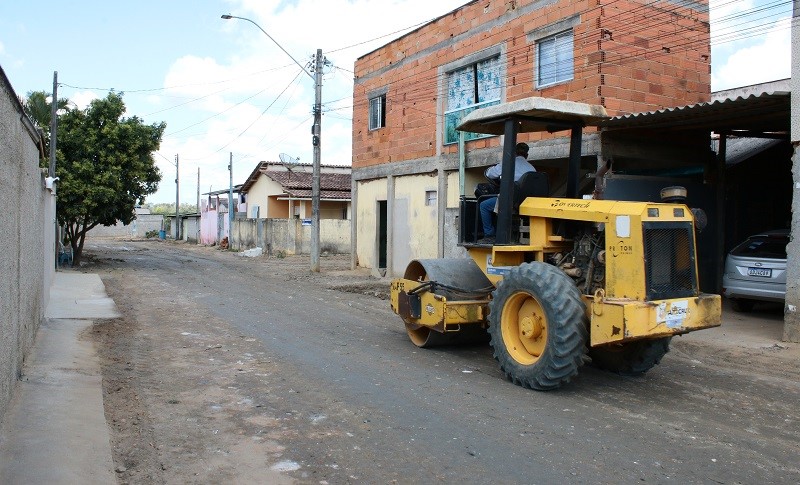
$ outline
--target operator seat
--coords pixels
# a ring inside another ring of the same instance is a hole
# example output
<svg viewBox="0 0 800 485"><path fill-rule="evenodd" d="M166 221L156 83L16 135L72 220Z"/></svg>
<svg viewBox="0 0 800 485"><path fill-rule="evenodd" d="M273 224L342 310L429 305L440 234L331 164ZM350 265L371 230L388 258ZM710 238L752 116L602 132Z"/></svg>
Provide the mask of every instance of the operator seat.
<svg viewBox="0 0 800 485"><path fill-rule="evenodd" d="M549 196L549 182L547 173L537 171L524 173L516 183L514 194L514 210L517 214L520 204L528 197L545 197Z"/></svg>
<svg viewBox="0 0 800 485"><path fill-rule="evenodd" d="M527 228L520 228L520 222L518 217L520 204L528 197L549 197L549 179L547 173L538 171L536 172L528 172L522 175L519 180L515 182L514 195L512 224L513 238L520 238L519 232L527 233ZM482 225L480 219L479 211L475 216L473 234L480 234ZM492 197L498 197L497 193L478 197L477 202L478 207L483 200Z"/></svg>

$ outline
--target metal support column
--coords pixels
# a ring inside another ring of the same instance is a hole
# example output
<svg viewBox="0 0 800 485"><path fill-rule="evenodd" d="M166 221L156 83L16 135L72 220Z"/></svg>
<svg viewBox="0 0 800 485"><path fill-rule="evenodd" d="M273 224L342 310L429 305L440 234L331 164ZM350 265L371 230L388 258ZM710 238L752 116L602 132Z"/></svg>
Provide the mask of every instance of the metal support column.
<svg viewBox="0 0 800 485"><path fill-rule="evenodd" d="M719 257L715 258L714 265L714 273L716 276L714 292L721 293L722 287L722 280L724 268L725 240L725 174L726 166L727 134L721 132L719 140L719 147L717 155L715 184L716 194L716 212L715 223L716 253Z"/></svg>
<svg viewBox="0 0 800 485"><path fill-rule="evenodd" d="M500 194L498 197L497 226L495 238L496 244L507 244L511 241L512 219L514 192L514 176L515 150L518 128L516 120L509 118L504 121L504 136Z"/></svg>

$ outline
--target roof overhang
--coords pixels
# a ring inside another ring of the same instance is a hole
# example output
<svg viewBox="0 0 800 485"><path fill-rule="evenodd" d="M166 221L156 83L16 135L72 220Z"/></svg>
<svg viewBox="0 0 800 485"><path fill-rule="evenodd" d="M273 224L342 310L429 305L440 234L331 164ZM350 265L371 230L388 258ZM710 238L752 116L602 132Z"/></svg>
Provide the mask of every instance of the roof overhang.
<svg viewBox="0 0 800 485"><path fill-rule="evenodd" d="M468 114L456 128L461 131L494 135L504 135L504 120L513 119L519 122L519 133L545 131L553 132L571 128L576 125L581 126L597 125L608 118L606 110L603 106L539 97L531 97L523 99L480 108Z"/></svg>
<svg viewBox="0 0 800 485"><path fill-rule="evenodd" d="M209 196L228 194L231 190L229 189L220 189L220 190L204 193L201 195L211 195ZM236 185L232 187L232 188L232 192L237 194L241 192L242 185Z"/></svg>
<svg viewBox="0 0 800 485"><path fill-rule="evenodd" d="M743 137L773 138L788 134L791 125L790 104L790 92L776 91L745 97L729 98L711 102L619 116L601 122L600 126L605 130L626 130L701 131L721 133Z"/></svg>

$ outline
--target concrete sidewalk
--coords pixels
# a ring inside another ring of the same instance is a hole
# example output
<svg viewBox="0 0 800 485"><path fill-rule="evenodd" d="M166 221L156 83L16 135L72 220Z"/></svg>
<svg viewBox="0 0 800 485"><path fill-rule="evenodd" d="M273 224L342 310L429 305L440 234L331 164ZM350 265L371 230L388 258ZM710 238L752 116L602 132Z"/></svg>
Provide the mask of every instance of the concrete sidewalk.
<svg viewBox="0 0 800 485"><path fill-rule="evenodd" d="M101 374L94 346L82 334L90 329L94 319L115 318L119 316L113 301L107 297L104 286L98 275L58 271L55 276L44 321L38 331L33 349L23 369L24 373L16 389L0 431L0 484L106 484L115 482L109 431L104 415Z"/></svg>

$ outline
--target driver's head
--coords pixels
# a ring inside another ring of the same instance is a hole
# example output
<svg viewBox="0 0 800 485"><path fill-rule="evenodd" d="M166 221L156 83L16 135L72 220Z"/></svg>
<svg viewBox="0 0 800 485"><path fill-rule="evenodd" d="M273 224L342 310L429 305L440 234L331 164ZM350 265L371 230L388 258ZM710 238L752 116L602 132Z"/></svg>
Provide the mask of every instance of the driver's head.
<svg viewBox="0 0 800 485"><path fill-rule="evenodd" d="M526 143L522 142L521 142L516 145L516 155L522 156L526 158L527 158L529 151L529 147Z"/></svg>

